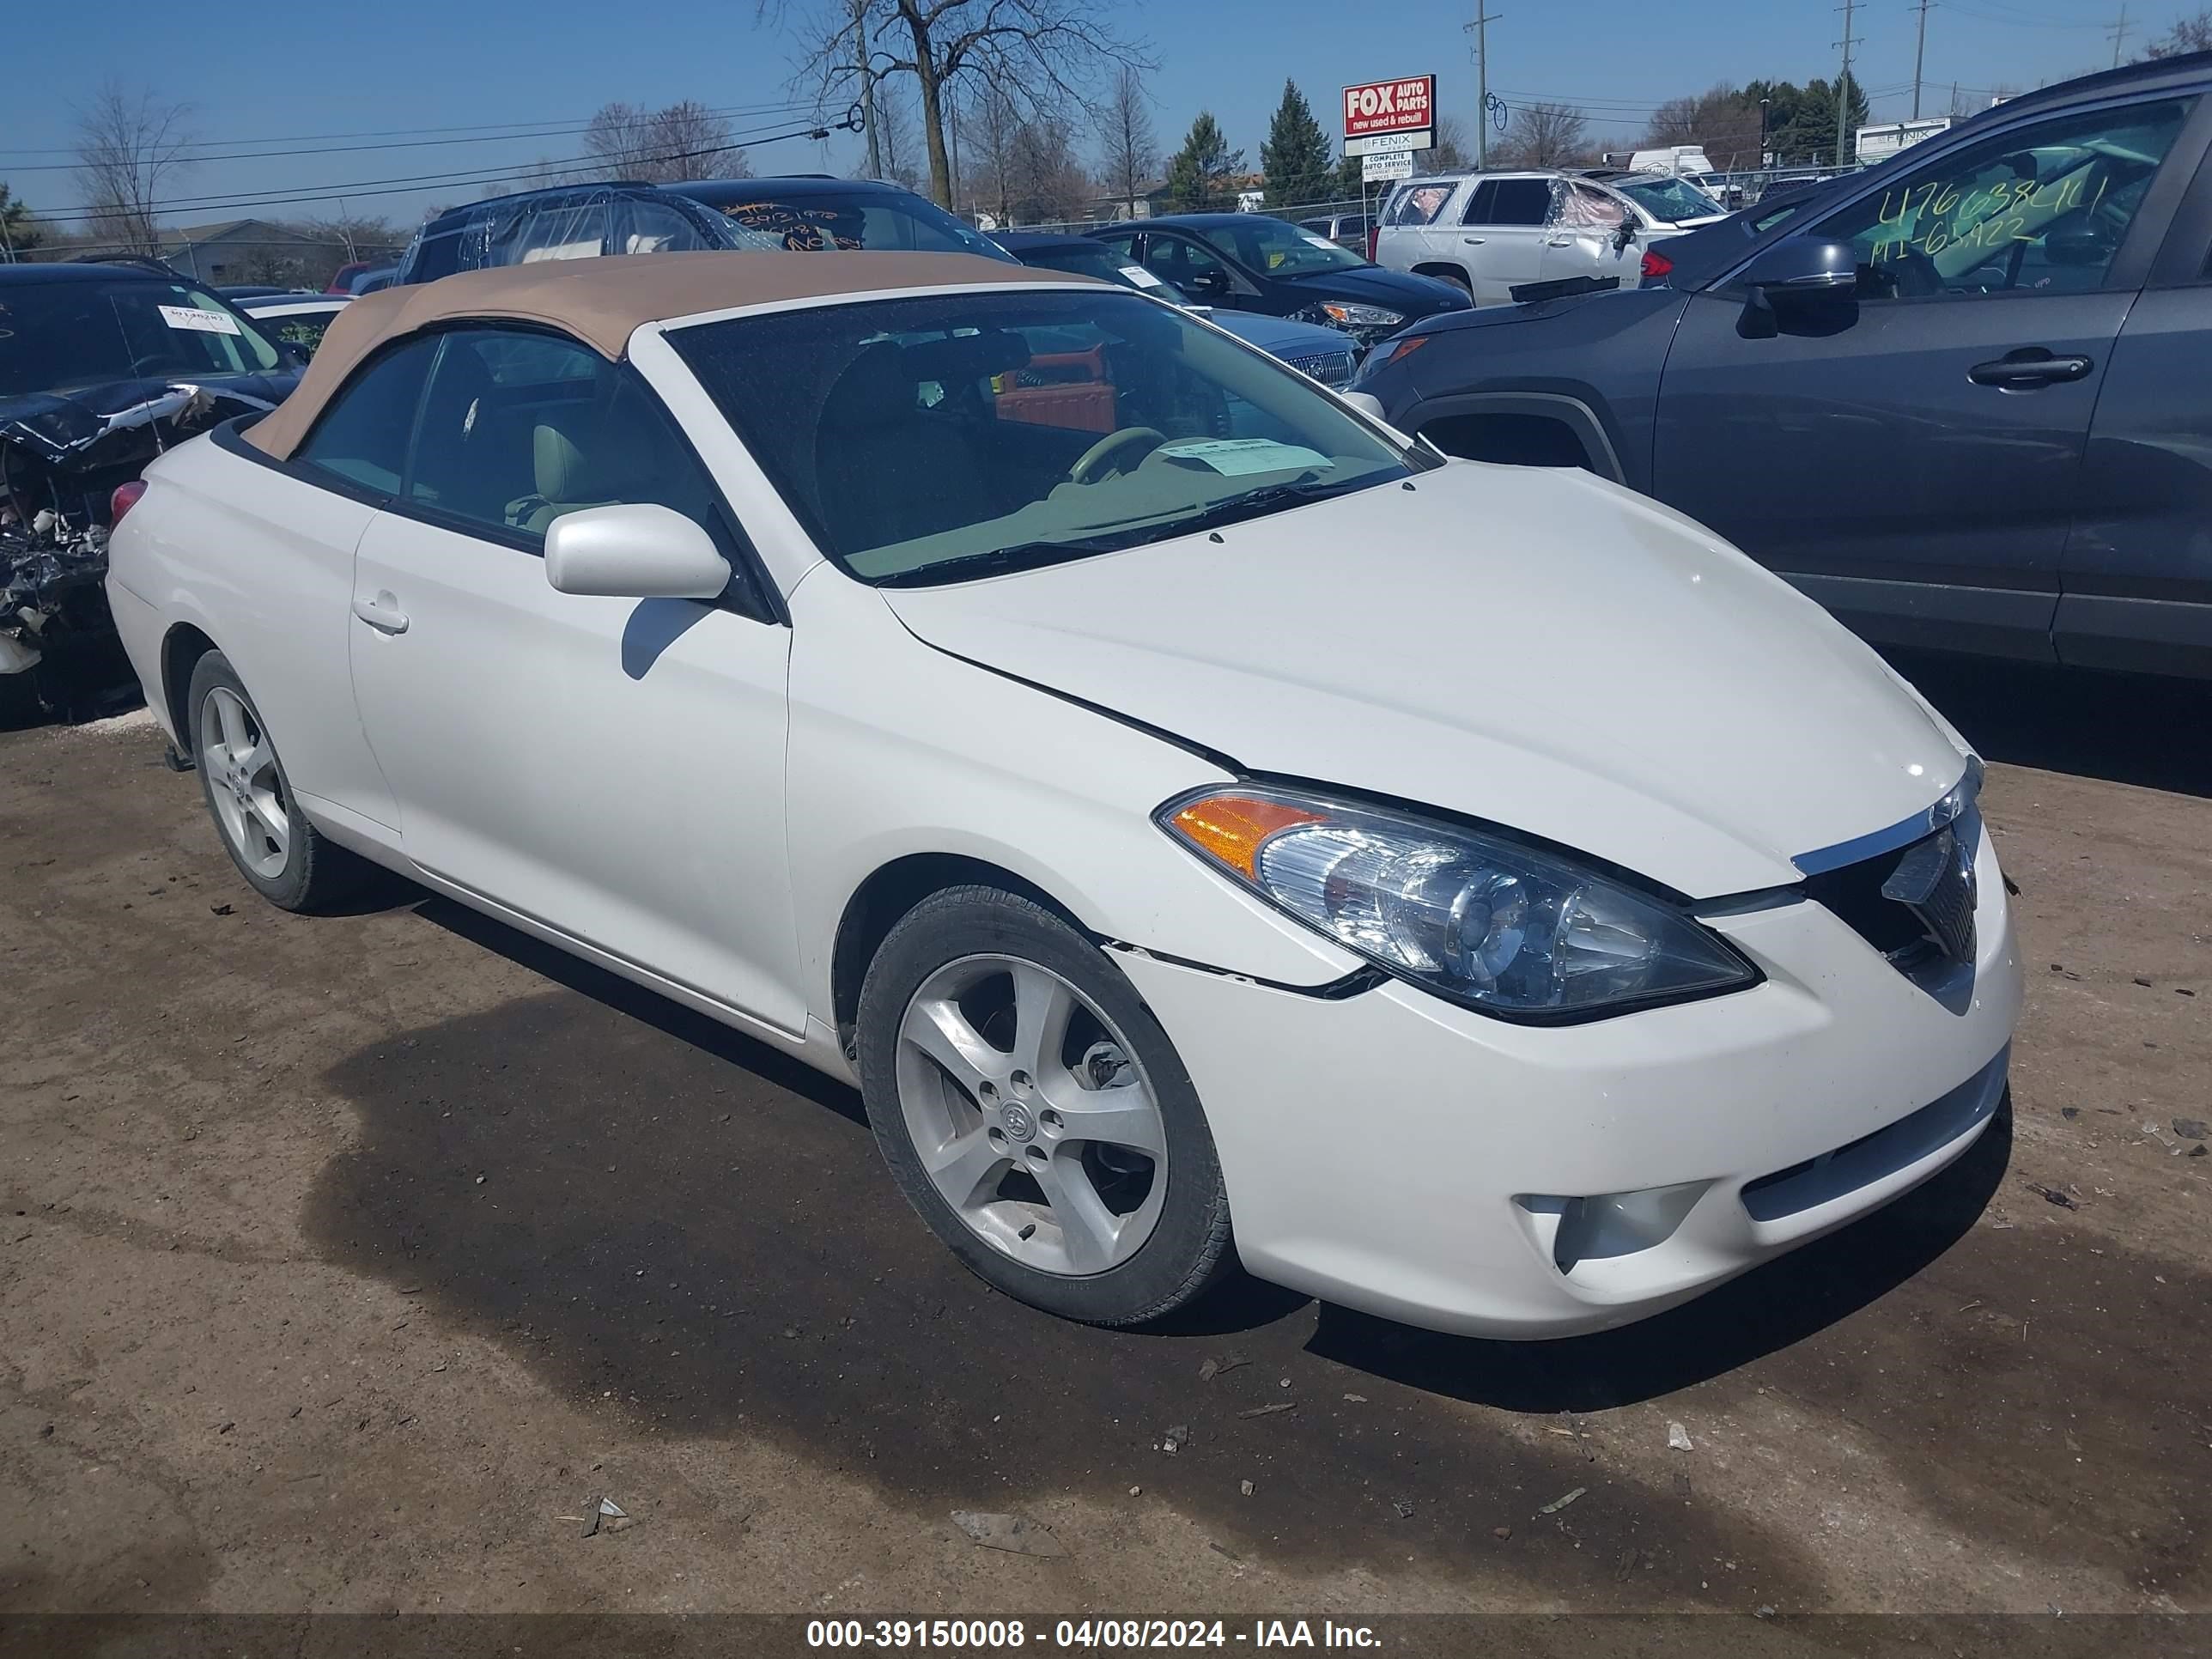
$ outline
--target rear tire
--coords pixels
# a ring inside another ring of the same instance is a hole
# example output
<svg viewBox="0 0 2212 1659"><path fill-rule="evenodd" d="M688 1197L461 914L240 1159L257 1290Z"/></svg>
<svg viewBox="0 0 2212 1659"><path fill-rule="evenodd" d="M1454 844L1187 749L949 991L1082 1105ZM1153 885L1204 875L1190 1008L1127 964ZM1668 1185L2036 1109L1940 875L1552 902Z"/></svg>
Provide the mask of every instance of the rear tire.
<svg viewBox="0 0 2212 1659"><path fill-rule="evenodd" d="M298 912L325 908L359 890L369 868L361 859L329 841L301 812L283 764L254 702L222 653L210 650L195 663L186 698L187 717L203 795L222 843L242 877L266 900L283 909Z"/></svg>
<svg viewBox="0 0 2212 1659"><path fill-rule="evenodd" d="M857 1018L857 1058L867 1111L879 1148L905 1196L933 1231L973 1272L1008 1295L1073 1320L1116 1328L1154 1322L1199 1297L1234 1265L1228 1203L1214 1146L1194 1087L1168 1037L1129 983L1093 944L1041 904L994 888L963 885L927 897L894 927L870 963Z"/></svg>

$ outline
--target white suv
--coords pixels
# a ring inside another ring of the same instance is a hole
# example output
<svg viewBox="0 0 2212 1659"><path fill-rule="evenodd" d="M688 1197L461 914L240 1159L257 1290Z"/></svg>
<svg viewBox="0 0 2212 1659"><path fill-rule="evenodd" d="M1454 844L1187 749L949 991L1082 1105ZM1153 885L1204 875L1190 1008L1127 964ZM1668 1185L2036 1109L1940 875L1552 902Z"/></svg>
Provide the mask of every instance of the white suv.
<svg viewBox="0 0 2212 1659"><path fill-rule="evenodd" d="M1617 170L1536 170L1429 176L1398 185L1382 208L1373 258L1384 267L1448 280L1467 289L1478 306L1540 297L1548 285L1582 277L1631 289L1641 281L1644 252L1652 245L1723 216L1722 205L1686 179Z"/></svg>

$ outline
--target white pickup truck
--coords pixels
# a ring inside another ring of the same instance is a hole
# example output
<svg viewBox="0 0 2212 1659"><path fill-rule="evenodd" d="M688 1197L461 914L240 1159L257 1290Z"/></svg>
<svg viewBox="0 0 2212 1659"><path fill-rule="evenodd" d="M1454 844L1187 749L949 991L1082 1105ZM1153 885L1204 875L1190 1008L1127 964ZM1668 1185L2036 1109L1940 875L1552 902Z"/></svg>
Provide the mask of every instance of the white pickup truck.
<svg viewBox="0 0 2212 1659"><path fill-rule="evenodd" d="M1380 215L1373 258L1384 267L1448 280L1467 289L1477 305L1504 304L1539 295L1552 284L1582 278L1627 289L1639 284L1654 245L1723 216L1721 204L1685 178L1608 168L1577 172L1553 169L1431 175L1403 181L1391 192Z"/></svg>

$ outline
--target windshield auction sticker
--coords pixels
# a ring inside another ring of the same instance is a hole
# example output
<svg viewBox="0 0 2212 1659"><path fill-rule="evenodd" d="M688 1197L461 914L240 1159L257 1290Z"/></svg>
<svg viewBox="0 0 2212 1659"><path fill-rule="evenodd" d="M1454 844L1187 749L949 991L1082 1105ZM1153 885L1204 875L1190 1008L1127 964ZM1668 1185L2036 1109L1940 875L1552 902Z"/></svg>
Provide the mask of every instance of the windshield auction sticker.
<svg viewBox="0 0 2212 1659"><path fill-rule="evenodd" d="M1258 438L1253 439L1194 441L1162 447L1158 453L1165 458L1198 462L1223 475L1232 476L1329 466L1329 459L1314 449Z"/></svg>
<svg viewBox="0 0 2212 1659"><path fill-rule="evenodd" d="M241 333L236 320L224 313L205 310L195 307L161 305L157 308L168 327L178 330L204 331L236 336Z"/></svg>

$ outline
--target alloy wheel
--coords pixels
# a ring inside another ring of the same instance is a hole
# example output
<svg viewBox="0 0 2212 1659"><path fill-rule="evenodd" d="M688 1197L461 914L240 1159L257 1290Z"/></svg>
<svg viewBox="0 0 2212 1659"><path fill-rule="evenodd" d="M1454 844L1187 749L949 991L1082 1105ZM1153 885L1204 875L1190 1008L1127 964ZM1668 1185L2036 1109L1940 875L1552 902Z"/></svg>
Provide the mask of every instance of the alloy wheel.
<svg viewBox="0 0 2212 1659"><path fill-rule="evenodd" d="M264 879L275 881L283 875L289 855L291 836L288 793L271 742L246 702L226 685L212 687L201 704L197 758L206 778L209 797L224 833L244 866Z"/></svg>
<svg viewBox="0 0 2212 1659"><path fill-rule="evenodd" d="M901 1020L895 1067L899 1106L922 1169L965 1227L1006 1256L1039 1271L1071 1278L1098 1274L1130 1259L1154 1231L1164 1201L1168 1181L1166 1131L1157 1101L1130 1045L1097 1006L1065 979L1036 963L1006 955L971 955L945 964L921 983Z"/></svg>

